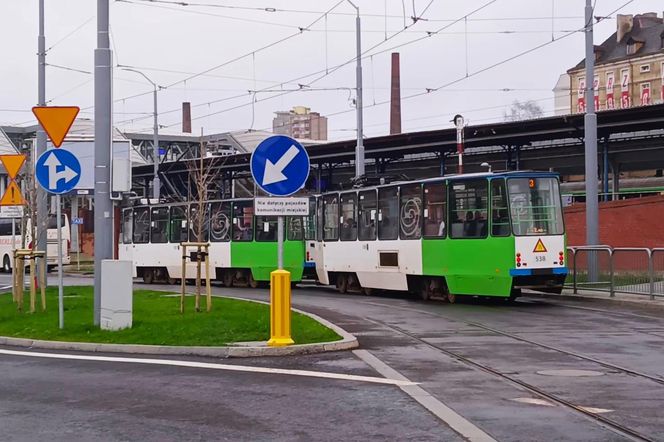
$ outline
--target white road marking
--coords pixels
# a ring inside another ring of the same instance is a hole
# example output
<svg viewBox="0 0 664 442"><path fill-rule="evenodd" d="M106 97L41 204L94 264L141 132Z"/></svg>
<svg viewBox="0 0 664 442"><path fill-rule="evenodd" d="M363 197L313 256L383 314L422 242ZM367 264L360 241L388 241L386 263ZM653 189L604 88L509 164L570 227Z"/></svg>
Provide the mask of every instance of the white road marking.
<svg viewBox="0 0 664 442"><path fill-rule="evenodd" d="M554 407L555 405L545 400L536 398L515 398L510 400L512 400L512 401L529 404L545 406Z"/></svg>
<svg viewBox="0 0 664 442"><path fill-rule="evenodd" d="M392 385L401 387L417 385L413 382L401 379L389 379L377 377L355 375L339 373L284 369L212 363L161 359L133 358L84 355L49 353L20 351L0 349L0 354L38 358L106 362L172 366L210 369L269 374L276 374L320 378Z"/></svg>
<svg viewBox="0 0 664 442"><path fill-rule="evenodd" d="M584 407L580 406L579 408L583 409L585 411L592 413L599 414L612 412L615 410L599 408L589 407Z"/></svg>
<svg viewBox="0 0 664 442"><path fill-rule="evenodd" d="M461 436L472 442L496 442L496 440L479 428L431 395L412 381L410 385L398 385L402 390L427 409ZM404 382L410 382L406 377L386 364L369 352L365 350L353 350L353 353L383 376L400 380Z"/></svg>

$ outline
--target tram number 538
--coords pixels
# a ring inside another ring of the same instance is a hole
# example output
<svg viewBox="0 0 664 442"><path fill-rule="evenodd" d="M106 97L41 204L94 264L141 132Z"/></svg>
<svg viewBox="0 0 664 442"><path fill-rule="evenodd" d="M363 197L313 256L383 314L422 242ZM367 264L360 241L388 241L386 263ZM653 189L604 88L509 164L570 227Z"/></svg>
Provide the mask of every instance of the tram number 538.
<svg viewBox="0 0 664 442"><path fill-rule="evenodd" d="M535 261L538 262L545 262L546 260L546 256L544 256L538 255L540 256L535 256Z"/></svg>

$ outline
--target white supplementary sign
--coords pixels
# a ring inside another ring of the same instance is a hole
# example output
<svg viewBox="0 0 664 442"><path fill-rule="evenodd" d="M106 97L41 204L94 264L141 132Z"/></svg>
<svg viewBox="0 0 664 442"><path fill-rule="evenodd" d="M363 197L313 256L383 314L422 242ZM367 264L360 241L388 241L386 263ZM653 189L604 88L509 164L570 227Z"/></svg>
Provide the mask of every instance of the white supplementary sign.
<svg viewBox="0 0 664 442"><path fill-rule="evenodd" d="M309 198L300 198L294 197L290 198L276 197L257 197L255 200L255 215L260 216L307 216L309 213Z"/></svg>
<svg viewBox="0 0 664 442"><path fill-rule="evenodd" d="M0 209L0 218L22 218L24 213L24 206L2 206Z"/></svg>

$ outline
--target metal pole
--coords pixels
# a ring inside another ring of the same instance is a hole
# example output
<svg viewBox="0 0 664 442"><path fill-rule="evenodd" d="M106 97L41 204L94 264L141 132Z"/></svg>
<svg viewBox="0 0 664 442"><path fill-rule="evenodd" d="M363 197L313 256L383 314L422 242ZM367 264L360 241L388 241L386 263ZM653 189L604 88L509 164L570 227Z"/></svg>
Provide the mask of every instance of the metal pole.
<svg viewBox="0 0 664 442"><path fill-rule="evenodd" d="M39 24L38 47L38 106L46 106L45 80L46 50L44 30L45 26L44 11L44 0L39 0ZM36 239L34 249L46 252L47 234L47 219L48 215L47 200L47 195L44 189L40 186L36 186L36 214L35 231ZM36 149L32 149L34 153L33 162L46 151L46 145L47 143L46 134L39 124L36 133ZM39 260L42 266L46 265L46 258Z"/></svg>
<svg viewBox="0 0 664 442"><path fill-rule="evenodd" d="M278 269L283 271L283 242L284 220L284 216L278 216L277 234L278 238L277 242L278 256Z"/></svg>
<svg viewBox="0 0 664 442"><path fill-rule="evenodd" d="M109 42L109 0L97 0L97 48L94 53L95 62L95 147L94 230L97 234L94 243L94 324L99 326L100 320L101 290L101 262L105 259L111 259L113 255L113 236L103 232L113 232L112 219L113 206L110 197L110 171L112 116L111 85L112 75L112 55Z"/></svg>
<svg viewBox="0 0 664 442"><path fill-rule="evenodd" d="M64 329L63 283L63 271L62 252L63 254L62 245L62 236L61 213L61 197L58 193L56 196L56 214L57 244L58 266L58 301L59 323L59 328ZM36 275L31 275L31 277L36 278Z"/></svg>
<svg viewBox="0 0 664 442"><path fill-rule="evenodd" d="M16 224L16 218L12 218L12 254L15 253L16 245L16 232L15 228ZM10 264L12 276L12 281L14 281L15 265L15 260L14 262Z"/></svg>
<svg viewBox="0 0 664 442"><path fill-rule="evenodd" d="M159 152L159 143L158 130L159 132L158 119L157 88L157 84L154 84L153 99L154 106L153 113L154 118L153 141L153 155L154 159L153 182L153 198L158 201L160 197L160 181L158 175L158 169L160 157Z"/></svg>
<svg viewBox="0 0 664 442"><path fill-rule="evenodd" d="M157 93L160 87L146 75L142 72L135 69L123 67L122 70L138 73L146 79L154 87L153 96L153 198L159 201L160 195L160 181L158 175L158 167L160 158L159 151L159 138L158 133L159 129L158 120L158 106Z"/></svg>
<svg viewBox="0 0 664 442"><path fill-rule="evenodd" d="M586 0L585 13L586 26L585 31L585 51L586 85L585 98L587 111L584 117L585 139L585 176L586 198L586 245L599 245L598 222L597 150L597 118L595 113L594 92L594 56L593 33L593 11L591 0ZM591 251L589 254L588 269L589 282L596 282L598 273L596 252Z"/></svg>
<svg viewBox="0 0 664 442"><path fill-rule="evenodd" d="M454 118L454 122L456 127L457 140L458 166L458 174L463 174L463 164L464 142L464 118L460 115L457 114Z"/></svg>
<svg viewBox="0 0 664 442"><path fill-rule="evenodd" d="M363 92L362 81L362 60L361 37L361 20L359 7L355 5L352 1L347 0L356 10L357 15L356 18L356 105L357 127L357 142L355 156L356 179L362 177L365 173L365 160L363 140L363 103L362 96Z"/></svg>

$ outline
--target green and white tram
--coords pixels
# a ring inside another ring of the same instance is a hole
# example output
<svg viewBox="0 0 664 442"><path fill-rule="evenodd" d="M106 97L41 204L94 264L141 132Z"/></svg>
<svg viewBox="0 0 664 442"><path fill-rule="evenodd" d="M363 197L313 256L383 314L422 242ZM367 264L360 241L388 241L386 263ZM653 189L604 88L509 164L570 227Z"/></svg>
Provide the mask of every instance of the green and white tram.
<svg viewBox="0 0 664 442"><path fill-rule="evenodd" d="M199 203L181 203L137 206L123 209L121 243L119 247L119 259L133 261L134 277L142 277L147 284L157 280L173 282L182 277L180 242L190 241L210 242L210 267L213 272L209 277L223 282L226 286L241 285L257 286L261 282L269 282L271 272L277 268L277 217L254 216L254 199L235 199L220 201L210 201L203 204L204 213L199 217ZM284 268L291 272L291 280L296 282L301 280L305 262L303 220L299 217L286 217L286 237L284 243ZM196 263L188 263L185 278L194 279L196 272Z"/></svg>
<svg viewBox="0 0 664 442"><path fill-rule="evenodd" d="M453 302L456 295L473 295L503 297L517 297L522 287L559 293L567 273L565 265L565 236L558 177L555 173L529 172L507 172L458 175L412 182L403 182L375 187L328 193L316 197L317 237L313 253L318 277L322 284L335 284L339 291L383 289L419 292L423 298L442 295Z"/></svg>

